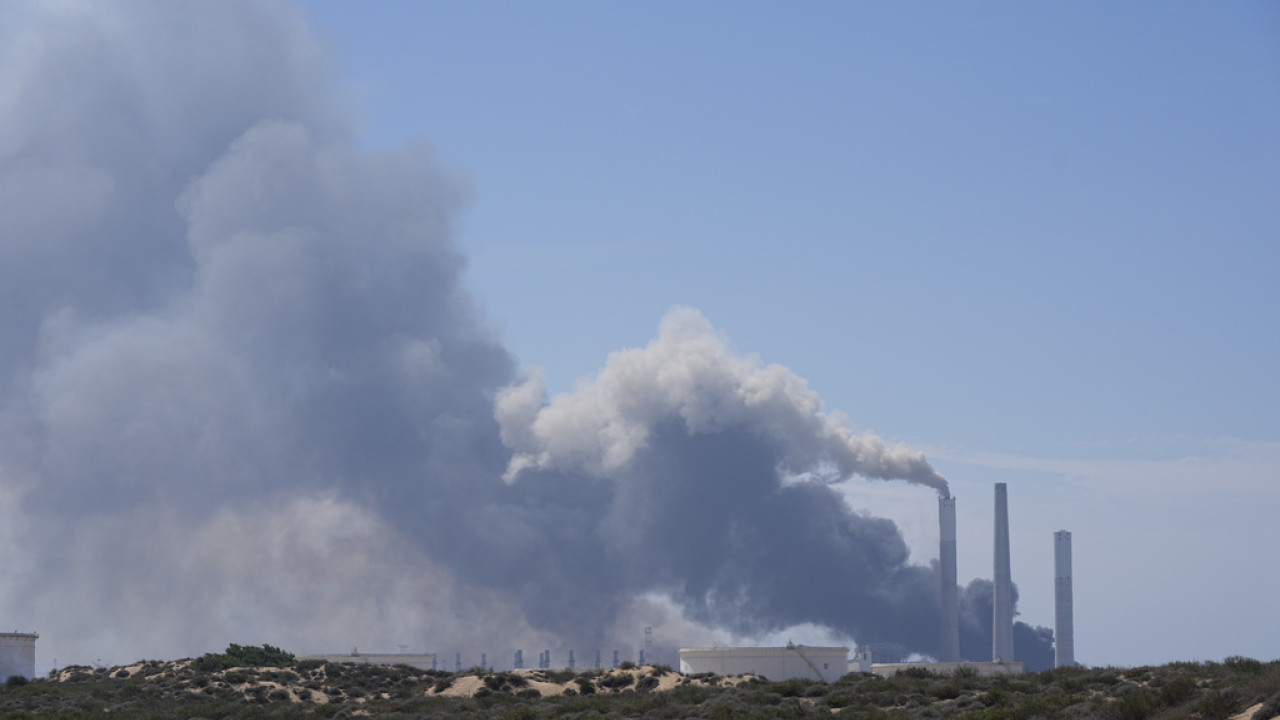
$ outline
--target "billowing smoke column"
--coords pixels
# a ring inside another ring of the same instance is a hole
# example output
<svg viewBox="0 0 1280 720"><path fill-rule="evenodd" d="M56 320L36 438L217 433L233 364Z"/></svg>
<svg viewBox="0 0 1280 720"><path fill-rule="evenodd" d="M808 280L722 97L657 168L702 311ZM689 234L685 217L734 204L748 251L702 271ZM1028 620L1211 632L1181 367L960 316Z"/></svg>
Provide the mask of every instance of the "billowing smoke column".
<svg viewBox="0 0 1280 720"><path fill-rule="evenodd" d="M469 189L438 165L425 142L374 152L361 149L329 76L329 62L292 5L259 0L189 3L140 0L131 3L0 3L0 330L0 540L13 549L0 592L0 617L41 630L43 648L65 662L189 656L235 643L269 642L302 652L409 645L416 650L513 654L516 648L627 648L638 627L654 625L656 650L724 633L759 634L810 622L858 642L883 640L926 654L937 649L939 576L933 567L913 564L895 523L852 511L832 483L856 476L918 483L946 496L946 483L919 453L855 429L786 368L742 357L693 309L671 311L649 345L616 353L573 393L547 399L536 371L519 381L516 363L487 327L460 278L464 262L451 233ZM987 636L967 621L988 595L972 584L962 600L961 645Z"/></svg>
<svg viewBox="0 0 1280 720"><path fill-rule="evenodd" d="M1072 563L1071 532L1063 530L1054 533L1055 558L1055 667L1067 667L1074 666Z"/></svg>
<svg viewBox="0 0 1280 720"><path fill-rule="evenodd" d="M1008 662L1014 662L1013 624L1013 589L1011 577L1008 512L1007 485L1003 483L995 483L995 522L993 592L992 659L996 661L1002 660Z"/></svg>
<svg viewBox="0 0 1280 720"><path fill-rule="evenodd" d="M940 635L937 658L941 662L954 662L960 660L959 614L957 576L955 499L951 497L939 498L940 546L939 554L940 608Z"/></svg>

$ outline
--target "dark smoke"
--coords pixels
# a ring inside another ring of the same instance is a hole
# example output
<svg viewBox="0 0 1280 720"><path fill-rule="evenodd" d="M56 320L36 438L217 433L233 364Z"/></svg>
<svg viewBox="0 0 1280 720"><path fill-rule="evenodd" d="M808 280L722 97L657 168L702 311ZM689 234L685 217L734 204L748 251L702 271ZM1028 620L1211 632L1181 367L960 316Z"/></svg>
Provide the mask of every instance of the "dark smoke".
<svg viewBox="0 0 1280 720"><path fill-rule="evenodd" d="M992 657L992 625L994 585L990 580L975 579L962 589L960 596L960 639L962 659L973 661L990 661ZM1029 625L1017 620L1014 624L1014 660L1024 663L1026 671L1038 671L1054 668L1053 630L1049 628ZM1018 591L1015 583L1012 594L1015 616L1017 611Z"/></svg>
<svg viewBox="0 0 1280 720"><path fill-rule="evenodd" d="M859 642L890 641L930 654L937 637L937 575L933 567L913 565L893 522L853 512L827 481L859 477L907 481L946 494L946 484L920 454L854 429L785 368L740 357L695 310L676 309L648 347L620 352L573 394L547 400L537 373L517 383L516 363L488 329L459 277L465 262L451 236L468 189L437 164L425 143L376 154L359 149L329 75L328 61L290 5L262 1L139 2L5 4L0 25L0 362L0 528L10 560L0 594L0 618L41 631L42 656L74 661L191 655L232 642L272 642L304 652L411 643L414 649L509 656L510 648L632 648L640 624L659 624L660 644L692 643L718 628L750 636L809 622ZM675 617L655 598L668 598L684 617Z"/></svg>

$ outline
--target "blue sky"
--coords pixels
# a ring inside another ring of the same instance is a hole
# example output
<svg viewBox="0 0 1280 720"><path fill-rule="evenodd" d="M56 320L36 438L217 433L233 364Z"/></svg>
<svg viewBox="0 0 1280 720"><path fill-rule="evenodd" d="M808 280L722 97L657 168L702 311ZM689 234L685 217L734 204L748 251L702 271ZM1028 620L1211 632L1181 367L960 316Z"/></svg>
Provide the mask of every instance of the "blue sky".
<svg viewBox="0 0 1280 720"><path fill-rule="evenodd" d="M669 307L695 306L742 351L788 367L859 426L924 449L960 497L960 579L990 575L990 482L1009 482L1023 620L1052 625L1051 534L1062 527L1076 533L1076 655L1083 662L1129 664L1241 654L1272 658L1280 647L1280 577L1269 558L1279 544L1280 341L1280 10L1268 3L893 3L304 3L358 111L363 145L375 149L424 140L473 187L458 236L469 256L467 280L521 366L542 368L553 394L596 372L611 351L646 344ZM919 562L937 556L932 497L915 487L849 483L850 502L899 521Z"/></svg>

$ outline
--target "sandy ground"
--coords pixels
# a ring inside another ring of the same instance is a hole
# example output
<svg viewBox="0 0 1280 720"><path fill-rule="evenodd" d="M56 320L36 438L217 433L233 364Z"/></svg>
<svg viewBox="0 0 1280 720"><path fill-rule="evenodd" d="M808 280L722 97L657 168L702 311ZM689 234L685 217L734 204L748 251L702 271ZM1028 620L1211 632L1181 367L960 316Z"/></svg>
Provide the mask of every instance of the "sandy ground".
<svg viewBox="0 0 1280 720"><path fill-rule="evenodd" d="M543 697L563 695L566 689L572 689L576 691L578 686L576 682L557 683L547 682L540 679L545 671L525 669L511 672L527 677L528 685L518 689L532 688L538 690ZM643 677L653 675L655 671L653 665L629 669L612 668L598 671L596 694L618 693L628 689L634 689L634 685L616 690L599 686L598 679L630 673L638 680ZM456 678L453 684L437 695L449 697L472 697L484 684L483 679L476 676L465 676ZM653 692L670 690L682 681L685 677L675 672L668 672L658 678L658 685ZM737 685L750 680L750 676L721 678L717 684L722 686ZM710 684L702 679L691 679L690 684L705 685ZM597 671L586 669L578 670L579 674Z"/></svg>
<svg viewBox="0 0 1280 720"><path fill-rule="evenodd" d="M1242 712L1231 717L1229 720L1251 720L1253 714L1261 708L1264 703L1258 703L1248 708Z"/></svg>

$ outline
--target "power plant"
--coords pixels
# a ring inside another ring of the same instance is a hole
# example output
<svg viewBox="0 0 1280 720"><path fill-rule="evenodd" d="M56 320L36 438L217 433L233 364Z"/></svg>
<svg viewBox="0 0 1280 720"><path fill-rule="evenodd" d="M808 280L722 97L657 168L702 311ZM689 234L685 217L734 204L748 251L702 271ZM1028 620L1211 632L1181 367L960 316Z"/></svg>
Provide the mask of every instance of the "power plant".
<svg viewBox="0 0 1280 720"><path fill-rule="evenodd" d="M989 663L961 659L957 540L956 499L948 494L938 498L939 540L939 637L935 662L904 662L905 648L888 643L868 643L860 646L856 657L850 661L847 647L820 647L789 644L783 647L717 647L683 648L678 651L680 671L686 674L712 672L721 675L752 673L773 679L804 678L830 682L853 670L888 676L913 667L947 674L964 665L981 675L1022 673L1024 663L1014 661L1013 626L1013 587L1011 573L1007 483L994 483L994 556L992 598L992 658ZM1054 533L1055 623L1054 629L1055 667L1075 666L1073 633L1072 532L1061 530ZM0 681L13 676L34 679L36 633L0 633ZM403 645L400 653L339 653L303 655L298 659L343 663L408 665L420 669L437 669L437 657L435 653L405 654ZM646 627L644 645L636 650L641 667L652 654L652 628ZM537 668L552 668L552 652L548 648L538 654ZM522 649L515 649L512 666L518 670L526 667ZM575 651L567 650L567 668L576 668ZM462 671L462 653L455 654L453 671ZM594 668L602 666L602 650L595 650ZM620 652L613 650L612 667L619 667ZM481 653L481 666L487 667L488 653Z"/></svg>

